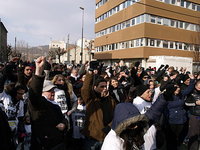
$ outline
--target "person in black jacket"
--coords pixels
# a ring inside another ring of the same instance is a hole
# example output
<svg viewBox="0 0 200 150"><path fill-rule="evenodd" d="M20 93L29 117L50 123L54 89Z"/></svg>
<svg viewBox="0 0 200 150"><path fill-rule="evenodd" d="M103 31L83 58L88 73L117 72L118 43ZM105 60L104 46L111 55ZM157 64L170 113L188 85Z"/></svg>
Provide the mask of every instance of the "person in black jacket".
<svg viewBox="0 0 200 150"><path fill-rule="evenodd" d="M44 80L45 76L43 74L43 69L45 61L45 57L42 56L37 59L35 63L36 63L36 68L35 73L30 84L29 95L29 108L31 119L32 130L31 145L31 149L34 150L65 150L64 139L64 134L67 124L67 122L62 113L60 108L54 101L54 90L55 86L51 81L45 80L45 83Z"/></svg>
<svg viewBox="0 0 200 150"><path fill-rule="evenodd" d="M127 94L124 88L122 88L124 87L120 85L118 80L116 79L118 78L114 78L114 77L110 79L110 83L109 90L110 95L114 98L117 104L123 102L125 102L127 99Z"/></svg>
<svg viewBox="0 0 200 150"><path fill-rule="evenodd" d="M200 134L200 80L198 80L195 85L195 89L193 91L187 98L185 103L189 108L189 114L190 112L189 121L189 129L188 133L189 143L189 148L191 148L192 143L196 141L198 138L199 140Z"/></svg>
<svg viewBox="0 0 200 150"><path fill-rule="evenodd" d="M3 112L0 106L0 146L2 150L14 150L15 148L15 147L12 141L12 137L11 130L9 126L7 117L4 111Z"/></svg>
<svg viewBox="0 0 200 150"><path fill-rule="evenodd" d="M27 84L31 78L32 76L33 71L31 65L27 63L24 63L23 65L18 68L18 76L17 74L18 78L18 81L17 81L20 85L27 86Z"/></svg>

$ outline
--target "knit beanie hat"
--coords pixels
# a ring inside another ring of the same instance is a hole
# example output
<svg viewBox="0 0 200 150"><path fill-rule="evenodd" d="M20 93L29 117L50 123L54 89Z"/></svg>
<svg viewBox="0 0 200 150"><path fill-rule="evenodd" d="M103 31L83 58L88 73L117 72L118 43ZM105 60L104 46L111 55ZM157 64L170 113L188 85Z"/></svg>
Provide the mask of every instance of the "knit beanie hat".
<svg viewBox="0 0 200 150"><path fill-rule="evenodd" d="M136 94L137 96L141 96L145 91L149 89L149 86L147 85L138 85L136 88Z"/></svg>
<svg viewBox="0 0 200 150"><path fill-rule="evenodd" d="M188 79L190 78L188 74L185 74L182 79L183 83L184 82Z"/></svg>

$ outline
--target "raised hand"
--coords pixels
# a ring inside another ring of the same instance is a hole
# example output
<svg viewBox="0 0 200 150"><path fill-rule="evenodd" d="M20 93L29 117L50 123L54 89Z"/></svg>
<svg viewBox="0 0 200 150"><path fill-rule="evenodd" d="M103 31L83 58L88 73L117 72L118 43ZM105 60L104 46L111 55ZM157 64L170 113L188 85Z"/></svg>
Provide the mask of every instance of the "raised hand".
<svg viewBox="0 0 200 150"><path fill-rule="evenodd" d="M42 56L38 58L37 59L35 62L36 68L35 75L42 75L44 68L44 64L46 60L47 59L43 56Z"/></svg>

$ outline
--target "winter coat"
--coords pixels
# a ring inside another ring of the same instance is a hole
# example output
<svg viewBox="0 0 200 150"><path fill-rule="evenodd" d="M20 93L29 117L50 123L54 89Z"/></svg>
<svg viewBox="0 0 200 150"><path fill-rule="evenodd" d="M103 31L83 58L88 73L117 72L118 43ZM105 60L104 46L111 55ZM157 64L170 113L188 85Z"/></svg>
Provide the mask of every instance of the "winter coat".
<svg viewBox="0 0 200 150"><path fill-rule="evenodd" d="M0 126L0 141L1 149L4 150L14 150L14 144L13 144L11 139L12 139L11 129L10 128L8 122L7 117L5 113L5 111L4 113L0 107L0 123L1 121Z"/></svg>
<svg viewBox="0 0 200 150"><path fill-rule="evenodd" d="M168 122L171 124L183 124L187 121L186 112L184 108L184 99L178 96L173 95L173 101L169 101L167 106L168 112Z"/></svg>
<svg viewBox="0 0 200 150"><path fill-rule="evenodd" d="M200 116L200 105L196 105L196 101L199 100L200 100L200 91L197 91L195 88L194 90L187 98L185 103L187 107L188 105L189 107L189 111L192 115L199 116Z"/></svg>
<svg viewBox="0 0 200 150"><path fill-rule="evenodd" d="M125 90L123 90L125 89L120 86L119 86L116 88L110 87L109 90L110 95L115 99L116 103L118 103L125 102L127 99L127 94Z"/></svg>
<svg viewBox="0 0 200 150"><path fill-rule="evenodd" d="M93 75L88 73L87 72L86 77L81 90L81 95L86 105L86 113L85 126L83 130L83 134L88 137L93 138L99 141L103 141L110 127L109 127L112 121L113 117L114 110L115 106L115 102L111 96L103 97L102 97L92 89L92 83Z"/></svg>
<svg viewBox="0 0 200 150"><path fill-rule="evenodd" d="M137 108L133 105L130 103L121 103L117 105L114 112L114 116L112 124L112 128L111 130L105 138L101 150L106 150L110 149L115 150L124 150L123 143L124 145L124 141L120 136L120 135L123 131L127 129L127 127L134 123L141 121L142 121L146 124L145 131L146 131L148 127L147 120L148 122L148 118L144 115L141 115Z"/></svg>
<svg viewBox="0 0 200 150"><path fill-rule="evenodd" d="M49 149L63 142L64 132L65 131L59 131L56 127L59 123L63 123L67 126L67 122L64 117L59 106L50 102L44 97L42 95L43 84L44 80L44 76L38 76L34 75L31 82L29 92L29 109L31 118L32 132L32 142L31 144L33 149L38 149L36 150L45 149Z"/></svg>
<svg viewBox="0 0 200 150"><path fill-rule="evenodd" d="M167 104L166 103L164 99L162 99L162 95L161 95L158 100L155 101L153 105L152 102L148 101L146 101L140 97L138 95L133 101L133 105L138 109L141 114L151 115L151 112L154 112L158 115L156 116L160 116L164 108L163 106ZM144 146L143 144L145 150L151 150L156 149L156 129L154 125L153 125L147 130L147 134L146 132L144 136L144 142L145 140ZM163 109L158 109L156 108L160 108L159 107ZM157 120L160 118L155 119ZM157 111L158 110L160 111Z"/></svg>

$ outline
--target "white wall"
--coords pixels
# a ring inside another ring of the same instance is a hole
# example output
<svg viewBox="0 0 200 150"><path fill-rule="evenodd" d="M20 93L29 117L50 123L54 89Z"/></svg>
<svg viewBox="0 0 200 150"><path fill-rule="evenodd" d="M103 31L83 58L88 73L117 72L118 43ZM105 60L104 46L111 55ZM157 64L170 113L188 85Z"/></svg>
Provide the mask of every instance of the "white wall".
<svg viewBox="0 0 200 150"><path fill-rule="evenodd" d="M178 67L179 70L181 66L182 67L186 67L188 72L189 71L192 72L193 59L189 57L183 57L167 56L150 56L146 63L146 66L142 66L146 68L150 66L153 67L159 68L161 64L165 65L168 64L169 66ZM156 63L153 63L154 62Z"/></svg>

